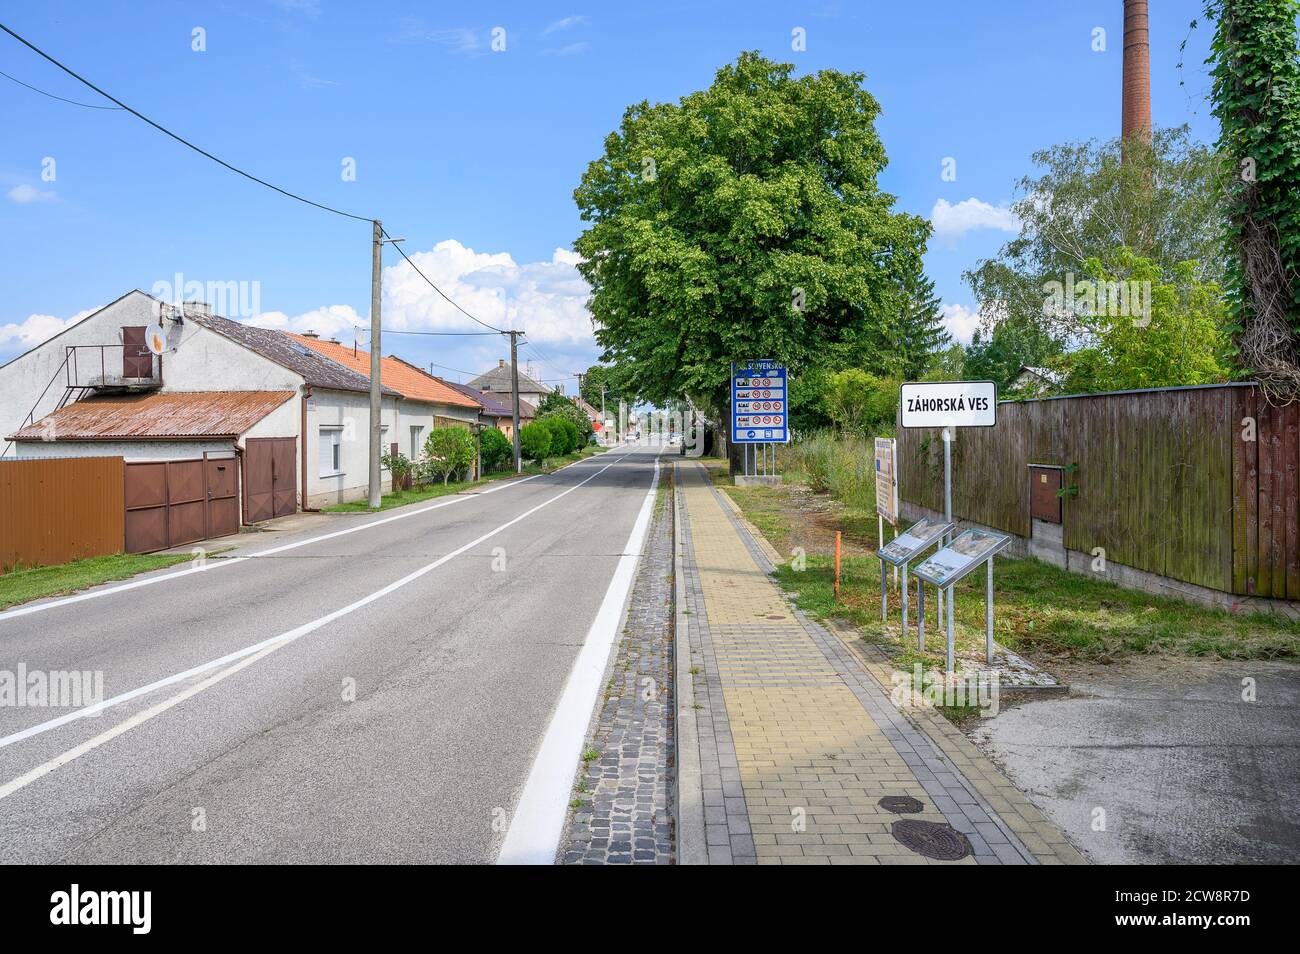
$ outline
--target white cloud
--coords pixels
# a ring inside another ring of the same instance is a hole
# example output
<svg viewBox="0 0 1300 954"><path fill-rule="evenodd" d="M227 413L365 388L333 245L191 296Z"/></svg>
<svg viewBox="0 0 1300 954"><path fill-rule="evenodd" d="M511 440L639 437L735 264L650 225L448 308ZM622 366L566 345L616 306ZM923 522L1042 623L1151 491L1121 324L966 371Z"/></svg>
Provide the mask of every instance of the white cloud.
<svg viewBox="0 0 1300 954"><path fill-rule="evenodd" d="M580 41L557 48L549 48L542 51L543 55L565 56L576 55L588 51L591 47L590 43L584 41Z"/></svg>
<svg viewBox="0 0 1300 954"><path fill-rule="evenodd" d="M33 314L20 323L11 323L0 325L0 349L8 350L18 346L23 351L29 350L75 324L100 308L93 308L78 312L70 318L62 319L52 315L42 314Z"/></svg>
<svg viewBox="0 0 1300 954"><path fill-rule="evenodd" d="M942 321L945 328L954 339L964 345L970 345L973 333L980 327L980 319L979 312L968 308L960 304L944 304L941 309L942 313Z"/></svg>
<svg viewBox="0 0 1300 954"><path fill-rule="evenodd" d="M7 194L8 198L15 202L22 204L40 202L55 201L58 197L54 190L44 191L27 184L20 184L9 190Z"/></svg>
<svg viewBox="0 0 1300 954"><path fill-rule="evenodd" d="M935 237L942 242L954 242L970 231L982 228L990 228L1008 232L1018 232L1020 223L1009 206L994 206L972 197L953 205L941 198L936 201L931 214Z"/></svg>
<svg viewBox="0 0 1300 954"><path fill-rule="evenodd" d="M592 326L586 303L591 291L575 267L582 259L570 250L556 248L548 261L519 264L507 253L477 252L452 239L437 243L431 251L408 253L417 267L449 297L482 321L497 328L524 330L530 339L541 344L591 344ZM383 269L383 325L393 331L486 331L435 292L405 260ZM368 319L347 305L332 305L293 316L278 311L262 313L250 322L259 326L299 332L310 329L324 336L351 336L355 327L368 325Z"/></svg>
<svg viewBox="0 0 1300 954"><path fill-rule="evenodd" d="M580 15L565 17L550 24L542 31L542 35L547 35L557 31L566 30L586 23L588 18Z"/></svg>

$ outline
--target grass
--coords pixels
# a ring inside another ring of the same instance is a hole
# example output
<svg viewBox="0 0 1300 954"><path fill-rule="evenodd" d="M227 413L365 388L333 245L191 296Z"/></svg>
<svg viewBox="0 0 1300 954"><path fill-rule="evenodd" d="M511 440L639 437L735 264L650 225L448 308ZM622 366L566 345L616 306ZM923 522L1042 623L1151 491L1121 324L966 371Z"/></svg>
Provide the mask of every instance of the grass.
<svg viewBox="0 0 1300 954"><path fill-rule="evenodd" d="M114 554L79 560L59 565L11 569L0 575L0 610L36 599L73 593L106 582L124 579L141 573L174 565L194 559L191 554Z"/></svg>
<svg viewBox="0 0 1300 954"><path fill-rule="evenodd" d="M435 482L408 489L391 492L382 496L379 510L387 510L412 504L447 495L455 494L496 481L517 476L512 470L491 474L478 481L452 481L445 485ZM522 475L527 476L549 473L566 465L603 452L605 448L589 446L573 453L555 458L548 458L543 465L528 463L524 465ZM323 512L337 513L372 512L365 499L322 508Z"/></svg>
<svg viewBox="0 0 1300 954"><path fill-rule="evenodd" d="M1017 653L1110 662L1141 653L1244 660L1300 658L1300 623L1265 614L1236 614L1123 588L1110 582L1059 569L1036 560L998 557L995 564L995 640ZM778 568L777 579L803 609L816 617L845 619L893 655L895 666L909 669L917 662L927 668L943 666L941 653L917 653L914 628L904 645L898 638L899 592L889 583L890 630L880 627L879 563L874 555L843 557L840 600L833 593L833 556L808 553L805 570L797 571L787 563ZM800 514L791 504L789 486L774 488L738 488L721 483L751 521L781 553ZM982 652L984 636L984 573L976 572L955 587L955 635L958 651ZM874 543L876 514L849 507L839 518L847 531ZM927 589L927 649L943 650L942 634L935 624L933 590ZM913 587L910 618L915 619L915 591Z"/></svg>

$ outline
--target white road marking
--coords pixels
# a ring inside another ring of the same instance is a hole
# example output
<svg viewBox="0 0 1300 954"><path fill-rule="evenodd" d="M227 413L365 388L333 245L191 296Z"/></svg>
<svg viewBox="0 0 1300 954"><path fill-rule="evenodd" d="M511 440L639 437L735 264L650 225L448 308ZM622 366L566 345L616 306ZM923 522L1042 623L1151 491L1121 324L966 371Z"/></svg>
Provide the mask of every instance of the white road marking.
<svg viewBox="0 0 1300 954"><path fill-rule="evenodd" d="M519 479L512 479L473 493L459 494L431 505L403 511L396 514L339 530L284 544L244 556L211 560L199 566L134 580L126 583L93 589L86 592L63 598L19 607L0 613L0 622L83 601L151 585L156 583L239 564L254 559L280 553L326 540L362 531L474 499L508 488L518 486L545 475L539 474ZM558 469L553 474L591 459L587 458ZM625 455L610 462L611 465L624 459Z"/></svg>
<svg viewBox="0 0 1300 954"><path fill-rule="evenodd" d="M496 863L550 865L554 863L576 769L613 642L621 624L652 513L661 467L656 453L653 479L596 617L579 652L529 774Z"/></svg>
<svg viewBox="0 0 1300 954"><path fill-rule="evenodd" d="M232 663L244 662L209 678L199 685L205 688L238 671L252 658L260 658L405 586L562 498L599 476L624 458L617 458L576 484L451 552L368 595L330 613L278 635L223 656L219 658L89 706L0 738L0 748L52 730L73 721L100 713L111 707ZM118 726L74 748L0 788L0 799L121 733ZM161 703L121 723L130 729L171 706L166 703ZM188 689L169 701L174 705L194 694Z"/></svg>

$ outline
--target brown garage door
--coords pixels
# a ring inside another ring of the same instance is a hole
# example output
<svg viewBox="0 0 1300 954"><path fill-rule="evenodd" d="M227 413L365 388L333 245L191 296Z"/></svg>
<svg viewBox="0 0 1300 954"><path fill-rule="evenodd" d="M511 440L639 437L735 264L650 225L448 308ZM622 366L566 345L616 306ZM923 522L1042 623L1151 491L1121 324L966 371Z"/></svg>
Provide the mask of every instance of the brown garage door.
<svg viewBox="0 0 1300 954"><path fill-rule="evenodd" d="M125 468L125 543L127 552L150 552L238 532L239 525L237 475L235 458L206 458L127 464Z"/></svg>
<svg viewBox="0 0 1300 954"><path fill-rule="evenodd" d="M294 513L296 509L296 438L251 438L246 441L244 460L244 495L246 520L251 523Z"/></svg>

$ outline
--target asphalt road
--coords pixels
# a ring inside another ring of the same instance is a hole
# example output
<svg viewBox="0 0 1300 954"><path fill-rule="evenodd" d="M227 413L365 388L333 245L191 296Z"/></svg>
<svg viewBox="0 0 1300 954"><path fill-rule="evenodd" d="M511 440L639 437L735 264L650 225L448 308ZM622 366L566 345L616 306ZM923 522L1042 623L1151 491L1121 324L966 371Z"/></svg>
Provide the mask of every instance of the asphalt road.
<svg viewBox="0 0 1300 954"><path fill-rule="evenodd" d="M592 627L651 485L656 451L617 449L544 477L382 514L399 520L281 550L322 533L318 528L275 539L276 553L127 590L108 584L105 595L21 615L0 614L0 671L102 671L105 699L171 679L166 685L64 724L41 728L70 709L0 705L0 862L493 862L583 641ZM368 525L380 518L339 516L325 531ZM174 678L228 656L224 664Z"/></svg>

